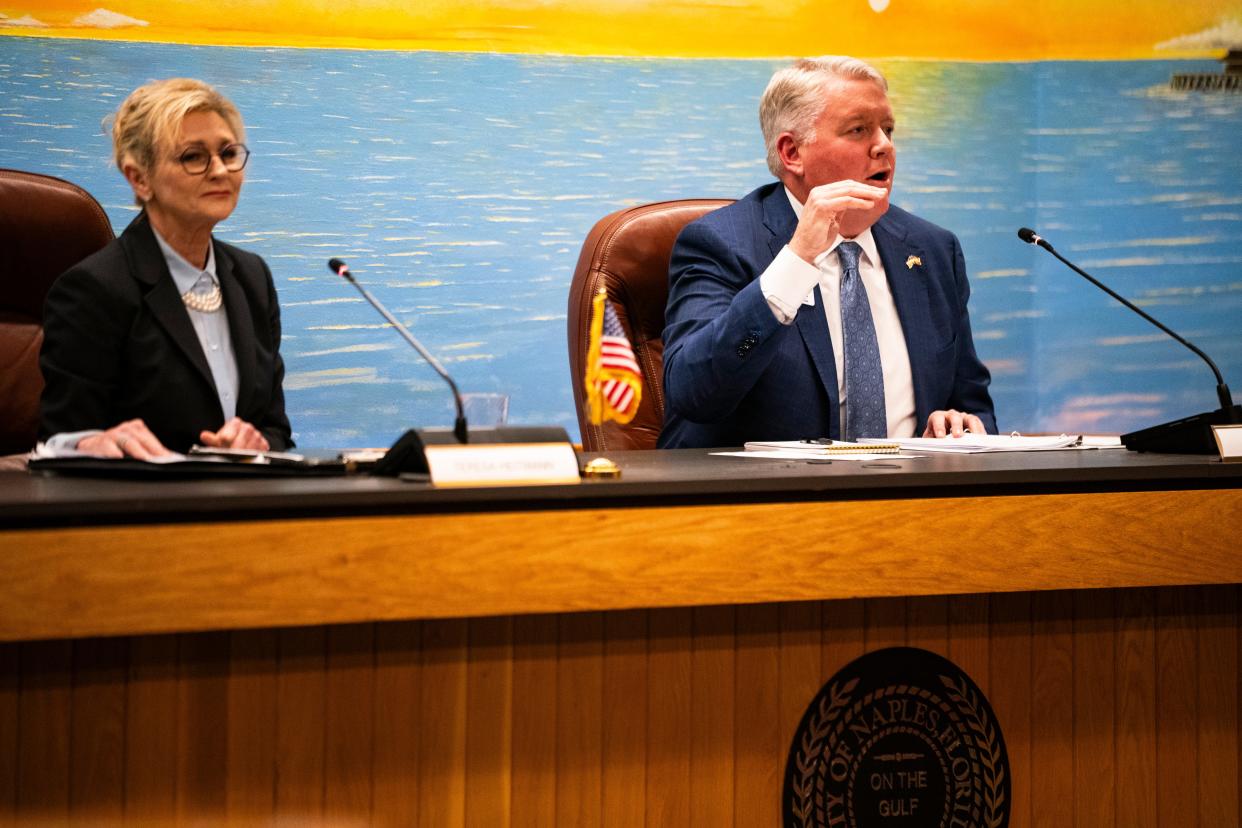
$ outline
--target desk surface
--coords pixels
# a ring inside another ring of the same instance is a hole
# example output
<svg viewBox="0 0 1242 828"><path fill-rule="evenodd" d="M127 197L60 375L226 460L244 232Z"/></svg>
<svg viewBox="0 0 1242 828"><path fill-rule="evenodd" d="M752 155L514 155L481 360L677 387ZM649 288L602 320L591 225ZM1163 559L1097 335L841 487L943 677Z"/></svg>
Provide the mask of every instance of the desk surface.
<svg viewBox="0 0 1242 828"><path fill-rule="evenodd" d="M1122 450L1093 450L927 456L919 459L864 462L837 459L830 464L723 457L701 450L617 452L610 455L623 469L622 479L569 485L439 490L427 484L364 476L325 478L108 479L23 472L0 472L0 529L140 523L364 516L543 509L880 499L1231 488L1242 488L1242 466L1200 456L1139 454Z"/></svg>
<svg viewBox="0 0 1242 828"><path fill-rule="evenodd" d="M1242 583L1236 536L1242 524L1242 468L1201 457L1147 455L1099 450L933 457L901 462L812 464L709 456L703 451L618 453L623 479L566 486L441 490L417 483L363 477L326 479L108 480L13 473L0 475L0 640L634 608L1117 587Z"/></svg>

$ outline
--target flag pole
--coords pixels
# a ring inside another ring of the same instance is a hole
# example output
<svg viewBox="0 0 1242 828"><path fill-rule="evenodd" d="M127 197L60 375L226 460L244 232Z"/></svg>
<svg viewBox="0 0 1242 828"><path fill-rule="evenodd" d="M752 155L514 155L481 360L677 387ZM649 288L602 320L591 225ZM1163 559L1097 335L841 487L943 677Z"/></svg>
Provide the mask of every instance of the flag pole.
<svg viewBox="0 0 1242 828"><path fill-rule="evenodd" d="M600 356L607 289L602 279L593 299L593 310L589 330L589 336L587 362L584 379L587 422L600 427L604 420L604 403L598 381L600 370ZM591 460L583 467L582 474L585 479L616 479L621 477L621 469L615 462L605 457L599 457Z"/></svg>

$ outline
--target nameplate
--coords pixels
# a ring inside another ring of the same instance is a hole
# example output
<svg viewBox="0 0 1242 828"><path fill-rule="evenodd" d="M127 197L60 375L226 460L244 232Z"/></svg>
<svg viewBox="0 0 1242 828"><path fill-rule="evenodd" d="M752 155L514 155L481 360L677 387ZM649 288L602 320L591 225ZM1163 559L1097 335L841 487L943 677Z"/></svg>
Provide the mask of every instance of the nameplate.
<svg viewBox="0 0 1242 828"><path fill-rule="evenodd" d="M425 454L433 485L440 487L543 485L575 483L579 482L577 458L571 445L567 443L480 443L476 444L430 445L425 446Z"/></svg>
<svg viewBox="0 0 1242 828"><path fill-rule="evenodd" d="M1242 425L1213 425L1212 429L1221 459L1225 462L1242 462Z"/></svg>

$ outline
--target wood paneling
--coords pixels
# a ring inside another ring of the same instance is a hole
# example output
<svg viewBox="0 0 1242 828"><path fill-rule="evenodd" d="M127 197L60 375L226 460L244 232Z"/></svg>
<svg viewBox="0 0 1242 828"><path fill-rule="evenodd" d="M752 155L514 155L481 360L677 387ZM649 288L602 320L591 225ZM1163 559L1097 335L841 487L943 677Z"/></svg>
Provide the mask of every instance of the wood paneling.
<svg viewBox="0 0 1242 828"><path fill-rule="evenodd" d="M178 730L178 666L179 644L177 635L139 636L130 640L126 709L125 765L126 781L124 815L127 824L150 824L174 812L176 789L176 757L179 753Z"/></svg>
<svg viewBox="0 0 1242 828"><path fill-rule="evenodd" d="M734 803L733 792L735 760L734 742L736 637L735 632L736 609L732 607L706 607L693 609L693 632L691 642L691 726L689 795L690 803L690 825L705 827L734 824Z"/></svg>
<svg viewBox="0 0 1242 828"><path fill-rule="evenodd" d="M989 697L1004 737L1010 762L1013 826L1025 826L1031 823L1032 802L1030 781L1034 772L1031 755L1032 679L1032 595L1023 593L992 596L990 609L989 648Z"/></svg>
<svg viewBox="0 0 1242 828"><path fill-rule="evenodd" d="M905 646L907 635L907 601L904 597L894 599L870 599L865 602L865 610L866 624L864 632L864 644L867 651L891 647Z"/></svg>
<svg viewBox="0 0 1242 828"><path fill-rule="evenodd" d="M601 728L603 693L603 616L599 613L586 613L579 615L566 615L558 619L559 637L556 692L557 709L556 732L556 822L560 824L592 828L602 823L602 733Z"/></svg>
<svg viewBox="0 0 1242 828"><path fill-rule="evenodd" d="M1157 789L1156 770L1157 743L1156 738L1156 655L1154 590L1120 590L1116 598L1117 622L1115 651L1115 671L1116 807L1117 824L1121 826L1157 825L1156 793Z"/></svg>
<svg viewBox="0 0 1242 828"><path fill-rule="evenodd" d="M17 810L20 815L32 814L52 824L67 822L69 816L73 643L66 641L26 643L21 648L20 670L22 679L18 712L17 791Z"/></svg>
<svg viewBox="0 0 1242 828"><path fill-rule="evenodd" d="M1074 621L1073 684L1075 825L1111 825L1115 823L1115 739L1114 714L1116 705L1115 664L1115 595L1108 590L1074 594Z"/></svg>
<svg viewBox="0 0 1242 828"><path fill-rule="evenodd" d="M799 602L780 605L779 679L780 733L793 733L801 720L809 701L819 690L822 684L822 605L817 602ZM786 739L785 750L789 746Z"/></svg>
<svg viewBox="0 0 1242 828"><path fill-rule="evenodd" d="M410 621L376 625L375 638L374 719L371 728L373 750L372 783L372 812L375 825L400 827L417 825L420 778L419 756L421 739L418 723L421 704L421 625Z"/></svg>
<svg viewBox="0 0 1242 828"><path fill-rule="evenodd" d="M179 666L177 719L178 749L175 759L178 821L186 824L205 819L222 821L226 814L227 746L228 723L227 688L229 633L213 632L204 634L179 636Z"/></svg>
<svg viewBox="0 0 1242 828"><path fill-rule="evenodd" d="M784 766L793 730L822 682L863 651L898 640L942 648L987 691L1007 743L1012 768L1013 826L1222 826L1238 821L1238 588L1229 586L820 602L369 624L0 646L0 734L15 750L0 765L0 825L167 825L185 823L348 825L710 825L767 826L779 823Z"/></svg>
<svg viewBox="0 0 1242 828"><path fill-rule="evenodd" d="M907 645L928 650L943 656L948 657L949 624L948 615L948 599L943 596L909 597L906 602L908 618Z"/></svg>
<svg viewBox="0 0 1242 828"><path fill-rule="evenodd" d="M662 754L648 754L649 730L658 730L671 714L654 708L662 702L660 694L676 697L676 675L670 675L675 666L662 657L669 653L669 642L651 640L652 664L648 668L648 612L640 610L607 614L604 620L604 641L602 731L602 820L605 827L642 825L648 802L648 766L660 764ZM671 633L665 629L651 631L651 639ZM649 702L649 689L657 693L654 704ZM653 778L651 782L661 790L661 780ZM649 712L654 715L649 726Z"/></svg>
<svg viewBox="0 0 1242 828"><path fill-rule="evenodd" d="M0 567L0 640L14 640L368 621L851 598L1242 582L1235 530L1242 490L1214 490L835 501L814 504L776 503L204 523L5 531ZM609 555L583 555L581 538L607 536L613 544ZM772 544L771 525L799 525L798 544ZM1143 527L1119 534L1118 527Z"/></svg>
<svg viewBox="0 0 1242 828"><path fill-rule="evenodd" d="M277 702L276 812L315 824L322 818L325 765L325 747L322 727L326 698L327 636L324 627L312 627L281 631L278 635ZM319 726L308 727L313 722Z"/></svg>
<svg viewBox="0 0 1242 828"><path fill-rule="evenodd" d="M14 824L17 805L17 793L19 721L19 644L0 644L0 827L9 828Z"/></svg>
<svg viewBox="0 0 1242 828"><path fill-rule="evenodd" d="M948 657L970 676L985 694L990 691L989 650L989 599L987 595L953 596L948 603Z"/></svg>
<svg viewBox="0 0 1242 828"><path fill-rule="evenodd" d="M469 622L469 644L467 678L466 766L472 769L472 779L464 813L466 824L506 828L509 824L509 810L512 788L513 618L478 618Z"/></svg>
<svg viewBox="0 0 1242 828"><path fill-rule="evenodd" d="M122 825L124 798L125 675L127 664L127 643L124 639L80 640L74 647L70 773L70 813L76 819L87 819L101 828Z"/></svg>
<svg viewBox="0 0 1242 828"><path fill-rule="evenodd" d="M513 826L537 826L546 824L556 808L557 653L558 621L555 616L515 617L514 660L513 740L512 754L513 782L511 818Z"/></svg>
<svg viewBox="0 0 1242 828"><path fill-rule="evenodd" d="M1191 589L1171 589L1157 591L1156 620L1157 717L1156 724L1157 796L1157 817L1159 826L1198 824L1198 766L1197 762L1198 674L1200 663L1197 652L1197 621L1198 595Z"/></svg>
<svg viewBox="0 0 1242 828"><path fill-rule="evenodd" d="M233 631L230 636L229 670L227 680L227 750L226 811L230 821L253 823L271 819L276 814L277 692L278 634L273 630Z"/></svg>
<svg viewBox="0 0 1242 828"><path fill-rule="evenodd" d="M468 651L468 624L465 620L429 621L422 625L422 665L418 723L419 749L418 825L429 828L464 824L466 789L466 759Z"/></svg>
<svg viewBox="0 0 1242 828"><path fill-rule="evenodd" d="M371 802L371 764L373 752L374 690L374 624L355 624L333 627L327 629L324 728L325 740L325 772L324 813L327 824L347 824L349 820L369 819Z"/></svg>
<svg viewBox="0 0 1242 828"><path fill-rule="evenodd" d="M1205 825L1226 825L1239 820L1239 776L1238 713L1239 682L1238 663L1238 589L1234 586L1218 586L1201 590L1197 649L1199 658L1197 727L1198 807L1200 822Z"/></svg>
<svg viewBox="0 0 1242 828"><path fill-rule="evenodd" d="M788 744L784 741L780 716L779 672L780 668L780 608L771 604L739 607L736 616L736 648L735 663L733 808L736 825L774 825L779 821L783 763Z"/></svg>
<svg viewBox="0 0 1242 828"><path fill-rule="evenodd" d="M1032 655L1031 678L1032 700L1031 736L1031 775L1026 782L1030 786L1032 804L1031 825L1035 828L1063 828L1074 823L1074 777L1073 664L1073 595L1064 591L1032 595Z"/></svg>
<svg viewBox="0 0 1242 828"><path fill-rule="evenodd" d="M821 634L822 647L821 660L821 681L825 682L848 663L865 652L865 643L858 631L865 628L866 602L857 599L824 603L822 614L823 628Z"/></svg>
<svg viewBox="0 0 1242 828"><path fill-rule="evenodd" d="M647 727L643 735L646 752L645 809L627 824L677 825L688 825L690 821L690 804L691 685L693 612L689 609L647 612L649 629L648 662L645 687L639 688L633 700L621 704L637 706L645 704Z"/></svg>

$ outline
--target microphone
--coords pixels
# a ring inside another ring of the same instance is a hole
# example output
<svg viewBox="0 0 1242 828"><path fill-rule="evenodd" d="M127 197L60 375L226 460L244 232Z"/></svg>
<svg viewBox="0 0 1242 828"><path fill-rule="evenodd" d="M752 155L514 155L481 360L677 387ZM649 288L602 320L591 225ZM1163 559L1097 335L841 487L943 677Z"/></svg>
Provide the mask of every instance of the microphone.
<svg viewBox="0 0 1242 828"><path fill-rule="evenodd" d="M1023 227L1018 230L1018 236L1024 241L1031 244L1036 244L1056 254L1054 250L1048 242L1036 234L1032 229Z"/></svg>
<svg viewBox="0 0 1242 828"><path fill-rule="evenodd" d="M455 382L435 357L412 335L410 331L387 310L364 286L357 282L345 262L338 258L331 258L327 264L331 271L354 285L367 301L376 309L448 384L453 394L456 407L456 418L453 432L458 442L464 444L468 442L468 432L462 397Z"/></svg>
<svg viewBox="0 0 1242 828"><path fill-rule="evenodd" d="M1028 227L1018 229L1018 236L1024 242L1042 247L1067 266L1126 307L1134 312L1189 349L1206 362L1216 378L1218 399L1221 405L1219 410L1196 415L1123 435L1122 442L1129 450L1177 453L1215 453L1217 448L1210 428L1214 425L1242 423L1242 407L1233 403L1231 393L1215 363L1200 349L1058 253L1051 244Z"/></svg>

